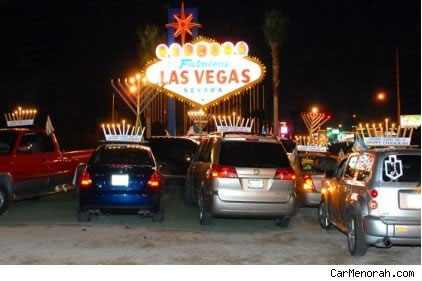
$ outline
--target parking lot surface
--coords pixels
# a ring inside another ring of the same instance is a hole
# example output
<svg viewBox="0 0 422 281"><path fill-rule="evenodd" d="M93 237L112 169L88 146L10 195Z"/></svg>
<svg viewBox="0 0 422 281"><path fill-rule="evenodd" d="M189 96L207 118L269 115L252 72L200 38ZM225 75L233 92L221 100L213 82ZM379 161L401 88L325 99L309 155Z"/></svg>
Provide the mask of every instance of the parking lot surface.
<svg viewBox="0 0 422 281"><path fill-rule="evenodd" d="M70 193L62 194L14 203L6 214L0 218L0 264L421 264L421 247L393 247L389 249L370 247L365 257L354 257L349 254L345 235L336 230L326 232L318 225L316 208L304 208L292 219L288 229L276 227L272 220L232 219L216 219L212 226L199 226L197 208L185 207L182 200L183 189L175 186L166 188L165 205L165 219L163 223L153 223L150 218L140 218L135 215L111 215L98 217L87 223L79 223L76 219L76 203Z"/></svg>

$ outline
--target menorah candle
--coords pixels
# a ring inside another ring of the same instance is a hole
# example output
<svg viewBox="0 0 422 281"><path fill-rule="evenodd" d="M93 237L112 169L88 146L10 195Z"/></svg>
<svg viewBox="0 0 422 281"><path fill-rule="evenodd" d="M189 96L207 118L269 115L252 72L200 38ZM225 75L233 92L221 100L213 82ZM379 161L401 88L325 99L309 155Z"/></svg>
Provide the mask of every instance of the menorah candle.
<svg viewBox="0 0 422 281"><path fill-rule="evenodd" d="M104 136L106 135L105 125L103 124L101 125L103 130Z"/></svg>
<svg viewBox="0 0 422 281"><path fill-rule="evenodd" d="M227 117L229 121L229 125L232 126L233 126L232 121L230 116Z"/></svg>
<svg viewBox="0 0 422 281"><path fill-rule="evenodd" d="M239 115L236 122L236 126L238 126L240 121L240 117Z"/></svg>
<svg viewBox="0 0 422 281"><path fill-rule="evenodd" d="M240 126L242 127L245 120L246 119L242 118Z"/></svg>
<svg viewBox="0 0 422 281"><path fill-rule="evenodd" d="M118 122L117 126L119 134L120 135L122 135L122 131L121 130L120 125Z"/></svg>
<svg viewBox="0 0 422 281"><path fill-rule="evenodd" d="M388 133L388 127L389 129L388 124L388 118L385 119L385 124L386 136Z"/></svg>

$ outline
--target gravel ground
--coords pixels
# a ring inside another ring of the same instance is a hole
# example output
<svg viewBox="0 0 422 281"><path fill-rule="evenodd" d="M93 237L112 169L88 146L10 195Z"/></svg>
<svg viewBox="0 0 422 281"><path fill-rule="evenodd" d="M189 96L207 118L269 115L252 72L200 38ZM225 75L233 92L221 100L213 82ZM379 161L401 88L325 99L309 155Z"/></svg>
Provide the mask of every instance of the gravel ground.
<svg viewBox="0 0 422 281"><path fill-rule="evenodd" d="M154 224L148 219L140 219L136 216L102 216L87 224L78 223L75 218L74 201L70 195L66 194L13 204L9 212L0 218L0 264L421 264L421 247L394 247L389 249L369 248L366 257L352 257L347 250L346 236L335 230L327 232L320 227L317 220L316 208L303 208L292 220L287 230L276 227L271 220L217 219L214 225L207 227L199 226L196 208L187 208L183 206L180 191L175 189L167 193L164 223Z"/></svg>

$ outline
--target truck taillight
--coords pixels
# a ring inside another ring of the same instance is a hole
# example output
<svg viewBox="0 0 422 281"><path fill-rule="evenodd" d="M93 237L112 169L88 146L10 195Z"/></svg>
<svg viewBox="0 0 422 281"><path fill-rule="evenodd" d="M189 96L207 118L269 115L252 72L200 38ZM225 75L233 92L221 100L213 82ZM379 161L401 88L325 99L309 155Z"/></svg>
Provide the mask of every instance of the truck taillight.
<svg viewBox="0 0 422 281"><path fill-rule="evenodd" d="M150 177L148 181L148 188L152 190L156 190L161 188L161 179L160 175L156 172L154 172Z"/></svg>
<svg viewBox="0 0 422 281"><path fill-rule="evenodd" d="M295 178L295 174L293 169L291 168L283 168L281 169L277 169L275 174L274 179L285 180L294 180Z"/></svg>
<svg viewBox="0 0 422 281"><path fill-rule="evenodd" d="M215 164L213 164L209 174L211 178L238 178L237 172L235 167L223 165Z"/></svg>
<svg viewBox="0 0 422 281"><path fill-rule="evenodd" d="M315 187L312 179L309 175L305 175L304 178L303 185L303 189L306 190L315 190Z"/></svg>
<svg viewBox="0 0 422 281"><path fill-rule="evenodd" d="M375 199L378 195L378 193L376 189L373 188L369 190L368 193L371 198Z"/></svg>
<svg viewBox="0 0 422 281"><path fill-rule="evenodd" d="M89 173L85 170L82 173L80 180L79 186L82 188L89 188L92 184L92 180Z"/></svg>

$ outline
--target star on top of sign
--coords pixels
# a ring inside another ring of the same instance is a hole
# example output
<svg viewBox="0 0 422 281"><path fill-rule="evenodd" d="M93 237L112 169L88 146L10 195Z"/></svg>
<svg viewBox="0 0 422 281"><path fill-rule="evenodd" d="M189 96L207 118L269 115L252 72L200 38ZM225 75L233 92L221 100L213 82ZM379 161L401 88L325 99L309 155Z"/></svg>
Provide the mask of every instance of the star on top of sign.
<svg viewBox="0 0 422 281"><path fill-rule="evenodd" d="M192 22L193 18L193 13L189 13L186 17L184 8L184 4L182 1L182 5L180 11L180 18L179 16L175 14L173 15L175 20L175 22L169 23L165 25L168 28L173 28L175 29L174 33L174 37L179 37L177 36L181 35L181 41L182 45L185 43L186 33L189 33L192 37L192 33L191 29L194 27L201 27L201 24Z"/></svg>

